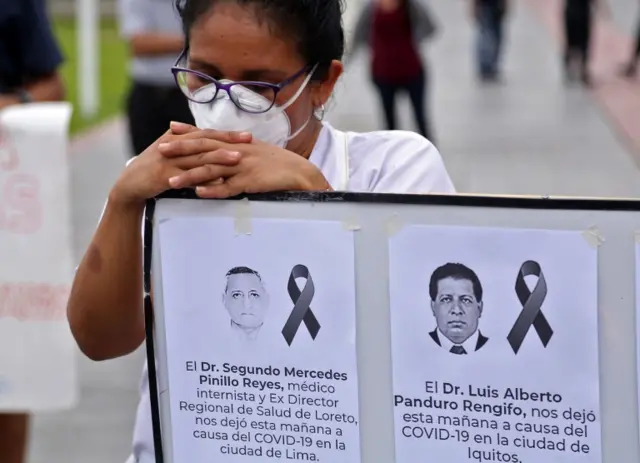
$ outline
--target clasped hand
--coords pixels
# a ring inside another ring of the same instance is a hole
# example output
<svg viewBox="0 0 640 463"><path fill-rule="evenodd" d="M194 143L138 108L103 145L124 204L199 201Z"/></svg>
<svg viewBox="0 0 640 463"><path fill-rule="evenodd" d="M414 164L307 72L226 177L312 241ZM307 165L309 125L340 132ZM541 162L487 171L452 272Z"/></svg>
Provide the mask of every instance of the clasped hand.
<svg viewBox="0 0 640 463"><path fill-rule="evenodd" d="M320 170L303 157L284 149L253 140L250 133L225 132L202 130L186 124L173 123L169 131L131 162L123 172L114 189L119 197L129 202L143 202L171 188L176 189L194 187L198 196L205 198L226 198L245 193L260 193L291 190L323 191L331 189Z"/></svg>

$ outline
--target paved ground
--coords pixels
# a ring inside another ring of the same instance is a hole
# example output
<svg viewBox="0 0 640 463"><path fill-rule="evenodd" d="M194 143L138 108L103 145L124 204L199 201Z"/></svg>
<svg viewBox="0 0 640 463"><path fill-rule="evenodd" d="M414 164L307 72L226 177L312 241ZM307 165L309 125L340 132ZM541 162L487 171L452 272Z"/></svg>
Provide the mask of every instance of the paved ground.
<svg viewBox="0 0 640 463"><path fill-rule="evenodd" d="M444 29L441 38L425 51L432 66L431 110L434 120L438 144L458 189L467 192L527 194L626 196L640 193L637 170L629 150L618 138L618 128L601 109L597 99L578 88L567 89L563 84L559 67L559 44L549 29L555 27L544 20L549 12L555 13L559 6L556 0L535 0L517 3L515 15L510 21L508 34L511 40L506 55L506 85L487 88L478 84L473 77L473 63L469 53L474 31L468 26L467 1L432 1ZM367 57L361 54L348 72L334 101L336 112L332 118L341 125L357 131L377 128L378 101L359 87L369 90L365 66ZM636 120L640 120L640 83L631 86L620 79L609 77L615 70L609 66L603 70L600 61L594 64L600 81L613 81L613 88L634 88ZM636 14L634 2L614 1L616 16L622 19L618 27L629 34ZM411 128L409 106L404 104L404 127ZM619 50L609 51L608 56L625 53ZM615 177L616 181L607 181L603 173L610 178Z"/></svg>
<svg viewBox="0 0 640 463"><path fill-rule="evenodd" d="M604 196L640 196L640 172L636 162L640 154L640 145L634 144L640 128L634 129L628 120L640 120L640 83L628 84L612 76L616 60L624 55L637 12L634 3L628 0L613 0L615 27L605 26L599 34L600 40L606 40L606 53L600 52L596 66L602 86L590 93L574 88L566 89L561 80L554 15L558 8L558 0L521 0L509 25L510 42L506 58L507 84L486 89L474 81L470 48L472 36L463 1L431 0L444 29L439 41L426 51L432 68L431 108L440 149L458 189L462 192ZM128 452L137 396L137 385L143 358L139 352L124 359L95 364L80 357L81 401L77 408L69 412L36 417L29 463L122 463ZM109 188L127 157L127 148L122 123L116 122L76 142L72 154L76 254L79 258L88 243ZM352 64L333 101L329 118L338 127L357 130L369 130L379 128L377 99L371 92L366 75L367 56L361 53ZM408 105L403 100L401 121L411 129Z"/></svg>

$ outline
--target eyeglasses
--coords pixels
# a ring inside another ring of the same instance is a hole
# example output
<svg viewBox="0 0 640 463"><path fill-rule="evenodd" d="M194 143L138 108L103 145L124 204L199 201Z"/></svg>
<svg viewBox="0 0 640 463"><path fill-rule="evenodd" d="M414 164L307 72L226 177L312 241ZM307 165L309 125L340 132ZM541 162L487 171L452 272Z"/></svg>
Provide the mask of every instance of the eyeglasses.
<svg viewBox="0 0 640 463"><path fill-rule="evenodd" d="M205 104L224 97L219 90L222 90L228 94L230 99L240 110L256 114L266 112L274 106L278 93L285 87L293 82L299 77L312 68L308 65L285 80L277 84L254 81L237 81L225 83L203 73L187 68L187 54L184 50L172 68L172 72L178 86L186 97L192 102ZM243 88L251 90L256 95L251 95L246 92L242 92Z"/></svg>

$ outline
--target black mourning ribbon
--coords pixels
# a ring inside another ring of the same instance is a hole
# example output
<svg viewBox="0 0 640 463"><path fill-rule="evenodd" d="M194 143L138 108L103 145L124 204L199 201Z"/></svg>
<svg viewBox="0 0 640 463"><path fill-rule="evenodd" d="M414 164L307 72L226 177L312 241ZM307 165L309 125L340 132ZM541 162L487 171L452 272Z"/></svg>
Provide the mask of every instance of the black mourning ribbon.
<svg viewBox="0 0 640 463"><path fill-rule="evenodd" d="M282 330L282 333L289 346L290 346L302 322L304 323L312 338L315 339L320 329L320 325L312 311L310 305L314 295L315 289L309 270L306 266L299 264L294 266L290 274L287 287L290 297L294 304L293 309ZM306 282L301 292L296 282L296 278L305 278Z"/></svg>
<svg viewBox="0 0 640 463"><path fill-rule="evenodd" d="M517 319L507 337L509 343L516 354L520 348L528 331L532 324L545 348L553 335L553 331L543 313L541 309L544 300L547 294L547 285L540 265L536 262L531 260L523 263L516 278L515 289L517 296L523 307ZM524 278L531 275L539 277L532 292L529 289Z"/></svg>

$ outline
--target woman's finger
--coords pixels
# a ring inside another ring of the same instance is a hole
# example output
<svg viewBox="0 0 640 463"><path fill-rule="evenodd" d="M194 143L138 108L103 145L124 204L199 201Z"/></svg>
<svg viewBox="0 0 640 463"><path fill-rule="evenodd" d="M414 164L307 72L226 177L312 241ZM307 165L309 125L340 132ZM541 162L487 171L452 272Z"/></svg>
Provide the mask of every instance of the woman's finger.
<svg viewBox="0 0 640 463"><path fill-rule="evenodd" d="M170 186L175 189L191 187L231 176L237 171L234 167L209 164L207 164L189 170L179 175L170 178L169 181Z"/></svg>
<svg viewBox="0 0 640 463"><path fill-rule="evenodd" d="M223 149L217 149L217 150L201 153L194 155L183 156L175 158L172 164L184 170L191 169L204 165L210 164L228 166L232 166L237 165L241 158L241 154L240 152Z"/></svg>
<svg viewBox="0 0 640 463"><path fill-rule="evenodd" d="M202 186L211 186L218 185L224 183L225 179L223 178L218 178L218 179L213 181L207 182L203 184L197 186L196 188Z"/></svg>
<svg viewBox="0 0 640 463"><path fill-rule="evenodd" d="M201 132L204 137L221 141L228 143L252 143L252 134L249 132L227 131L221 131L210 129L203 129Z"/></svg>
<svg viewBox="0 0 640 463"><path fill-rule="evenodd" d="M200 129L190 124L174 121L170 121L170 132L174 135L181 135L197 131Z"/></svg>
<svg viewBox="0 0 640 463"><path fill-rule="evenodd" d="M158 149L161 154L166 157L192 156L208 152L212 152L224 147L222 142L217 140L201 137L196 138L181 138L161 143L158 145Z"/></svg>
<svg viewBox="0 0 640 463"><path fill-rule="evenodd" d="M188 124L177 122L171 122L171 126L170 130L173 135L188 135L187 138L198 137L208 138L228 143L252 143L252 134L249 132L225 131L221 131L210 129L199 129L196 127Z"/></svg>
<svg viewBox="0 0 640 463"><path fill-rule="evenodd" d="M198 185L195 190L197 195L202 198L213 199L223 199L239 195L245 192L241 181L238 176L232 176L223 182L207 183L209 184Z"/></svg>

